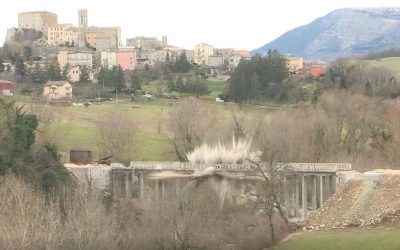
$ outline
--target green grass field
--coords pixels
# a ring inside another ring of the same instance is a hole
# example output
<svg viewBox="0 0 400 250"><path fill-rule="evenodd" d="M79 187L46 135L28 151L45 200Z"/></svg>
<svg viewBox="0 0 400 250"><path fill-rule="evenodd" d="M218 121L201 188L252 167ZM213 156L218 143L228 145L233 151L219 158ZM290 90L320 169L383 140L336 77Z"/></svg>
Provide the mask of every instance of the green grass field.
<svg viewBox="0 0 400 250"><path fill-rule="evenodd" d="M172 161L176 160L174 149L168 134L168 126L167 122L170 108L169 105L159 102L139 103L121 102L119 103L110 103L97 105L93 105L87 108L83 106L71 107L52 107L46 106L48 112L52 113L55 117L50 125L51 136L59 138L59 149L64 161L69 161L69 151L72 149L88 149L93 151L95 159L98 157L98 149L97 145L99 138L97 123L99 117L110 112L120 112L125 116L130 117L137 129L136 145L137 151L135 157L136 160L152 161L160 161L167 160Z"/></svg>
<svg viewBox="0 0 400 250"><path fill-rule="evenodd" d="M392 71L398 75L400 70L400 57L388 57L390 58L386 58L375 60L369 60L367 61L370 66L379 67L384 67Z"/></svg>
<svg viewBox="0 0 400 250"><path fill-rule="evenodd" d="M343 232L312 232L294 235L288 240L279 244L271 249L274 250L391 250L400 249L400 229L375 229L371 230L362 230Z"/></svg>
<svg viewBox="0 0 400 250"><path fill-rule="evenodd" d="M136 152L132 156L133 160L148 161L176 161L178 160L176 155L169 126L170 115L171 111L181 101L174 101L156 98L154 101L146 102L136 102L124 101L95 104L89 107L80 106L70 107L39 106L53 118L50 124L50 136L57 144L65 162L69 162L69 153L71 149L84 149L92 151L94 160L99 159L98 150L98 144L100 140L98 125L99 118L111 112L120 112L132 120L132 126L136 126ZM269 110L265 110L255 106L245 106L238 109L238 105L232 104L226 105L217 103L210 101L209 104L213 106L218 114L218 118L227 123L232 119L231 109L244 114L256 114L259 112L269 112ZM209 101L201 97L201 101Z"/></svg>
<svg viewBox="0 0 400 250"><path fill-rule="evenodd" d="M217 96L223 93L224 91L225 86L225 82L213 82L209 81L208 80L207 85L211 93L211 95Z"/></svg>

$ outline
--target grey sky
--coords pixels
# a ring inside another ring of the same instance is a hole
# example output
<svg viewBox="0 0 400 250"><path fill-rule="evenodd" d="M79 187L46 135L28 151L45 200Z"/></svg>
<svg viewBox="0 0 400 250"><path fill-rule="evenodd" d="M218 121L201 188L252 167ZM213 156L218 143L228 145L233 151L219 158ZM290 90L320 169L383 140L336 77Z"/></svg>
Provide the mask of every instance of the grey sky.
<svg viewBox="0 0 400 250"><path fill-rule="evenodd" d="M124 43L126 38L140 35L160 37L164 34L168 36L169 44L191 49L198 43L206 42L216 47L228 47L238 49L253 49L259 47L291 29L308 23L321 16L325 15L334 9L348 7L400 7L400 0L304 0L300 1L278 0L274 1L260 0L145 0L138 1L132 0L70 0L66 1L54 0L17 0L1 4L0 41L4 40L6 29L18 25L17 13L26 11L41 10L47 10L58 14L59 22L77 24L77 13L79 8L88 8L89 25L104 26L121 26Z"/></svg>

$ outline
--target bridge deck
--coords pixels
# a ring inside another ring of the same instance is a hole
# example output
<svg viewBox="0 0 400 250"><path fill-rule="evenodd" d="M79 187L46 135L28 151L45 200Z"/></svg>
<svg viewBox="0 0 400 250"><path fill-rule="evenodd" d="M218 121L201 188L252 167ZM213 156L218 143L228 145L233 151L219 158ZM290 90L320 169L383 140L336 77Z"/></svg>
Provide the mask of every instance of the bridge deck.
<svg viewBox="0 0 400 250"><path fill-rule="evenodd" d="M187 162L138 162L132 161L130 167L138 171L160 171L164 170L177 171L188 171L203 170L211 167L215 167L217 171L238 172L253 172L257 170L249 164L204 164L200 163L198 164L194 164ZM294 172L302 172L325 173L334 173L338 171L347 171L351 170L351 164L347 163L277 163L276 167L277 166L281 168L285 171ZM267 167L267 164L261 164L262 166Z"/></svg>

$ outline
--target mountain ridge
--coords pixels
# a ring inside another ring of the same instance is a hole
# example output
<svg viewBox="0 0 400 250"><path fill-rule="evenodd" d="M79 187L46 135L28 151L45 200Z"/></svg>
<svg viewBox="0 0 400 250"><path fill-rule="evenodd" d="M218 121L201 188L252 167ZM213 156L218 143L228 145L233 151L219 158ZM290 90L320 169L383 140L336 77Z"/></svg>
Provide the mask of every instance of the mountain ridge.
<svg viewBox="0 0 400 250"><path fill-rule="evenodd" d="M333 60L339 57L344 57L364 54L379 50L400 46L400 8L342 8L333 11L322 17L317 18L309 24L300 26L289 31L272 41L257 49L251 51L252 55L257 54L265 55L269 49L276 49L281 53L294 55L303 57L307 60Z"/></svg>

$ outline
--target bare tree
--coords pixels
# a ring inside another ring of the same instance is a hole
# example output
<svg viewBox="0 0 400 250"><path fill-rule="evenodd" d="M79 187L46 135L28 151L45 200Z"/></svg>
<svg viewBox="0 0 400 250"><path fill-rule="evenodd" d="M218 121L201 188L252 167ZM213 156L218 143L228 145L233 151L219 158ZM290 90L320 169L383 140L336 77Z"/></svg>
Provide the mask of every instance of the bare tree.
<svg viewBox="0 0 400 250"><path fill-rule="evenodd" d="M173 136L173 141L176 153L178 157L181 161L186 161L185 153L193 151L194 148L204 142L211 143L215 143L217 139L215 138L222 138L222 136L215 136L225 130L220 118L218 120L218 110L215 106L201 102L197 100L187 100L172 109L169 118L169 126Z"/></svg>
<svg viewBox="0 0 400 250"><path fill-rule="evenodd" d="M285 200L285 190L287 190L286 184L284 180L286 164L277 162L277 159L282 158L281 154L285 151L275 145L269 144L265 144L260 158L255 154L247 159L248 161L256 172L256 176L258 177L258 181L256 182L257 188L256 192L253 191L250 196L255 196L255 199L249 199L257 208L262 209L268 220L270 230L271 240L276 243L276 222L274 219L278 217L284 222L287 230L289 222L285 212L284 204Z"/></svg>
<svg viewBox="0 0 400 250"><path fill-rule="evenodd" d="M114 160L118 161L125 164L129 164L130 161L135 159L136 145L136 137L137 125L129 117L125 116L118 110L110 110L100 116L97 124L100 136L98 144L100 157L103 157L112 155Z"/></svg>

